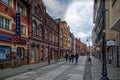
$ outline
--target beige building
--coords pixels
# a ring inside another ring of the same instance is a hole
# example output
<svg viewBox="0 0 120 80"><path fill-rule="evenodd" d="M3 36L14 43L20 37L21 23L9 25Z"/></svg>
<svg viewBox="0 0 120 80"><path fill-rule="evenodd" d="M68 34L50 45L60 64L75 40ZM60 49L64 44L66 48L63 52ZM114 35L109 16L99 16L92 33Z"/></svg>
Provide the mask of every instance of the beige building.
<svg viewBox="0 0 120 80"><path fill-rule="evenodd" d="M102 41L103 27L105 26L106 30L105 29L106 37L106 47L107 59L108 61L111 56L112 60L112 64L116 65L114 66L119 66L120 61L119 46L118 48L119 44L119 36L120 26L119 28L120 24L119 26L120 22L120 0L105 0L105 10L106 8L105 15L105 24L104 26L102 23L103 19L101 10L102 11L103 11L102 6L103 2L102 4L102 0L94 0L94 18L93 22L95 23L95 27L92 29L94 29L92 33L93 33L93 42L96 47L96 54L95 54L100 60L102 56Z"/></svg>
<svg viewBox="0 0 120 80"><path fill-rule="evenodd" d="M114 34L115 34L114 38L115 36L115 42L116 48L117 46L116 53L114 50L114 55L113 56L114 62L112 63L116 62L114 63L118 66L120 66L120 47L119 49L120 45L120 0L110 0L109 2L110 8L109 6L110 16L110 27L109 28L115 31ZM117 31L118 32L116 32L116 31Z"/></svg>

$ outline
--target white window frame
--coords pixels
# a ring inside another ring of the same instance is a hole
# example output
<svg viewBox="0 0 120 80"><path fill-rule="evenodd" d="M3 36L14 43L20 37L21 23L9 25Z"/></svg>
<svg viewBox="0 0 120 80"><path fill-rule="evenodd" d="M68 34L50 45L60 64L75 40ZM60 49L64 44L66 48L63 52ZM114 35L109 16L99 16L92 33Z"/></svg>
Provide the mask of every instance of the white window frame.
<svg viewBox="0 0 120 80"><path fill-rule="evenodd" d="M23 13L22 11L21 15L26 16L26 6L22 3L19 1L17 1L16 4L17 13L18 11L19 13L18 8L18 4L23 7Z"/></svg>
<svg viewBox="0 0 120 80"><path fill-rule="evenodd" d="M3 16L0 16L0 28L8 30L10 30L10 19L7 18ZM7 19L8 22L6 22ZM3 18L3 19L2 20L2 18ZM6 24L7 23L9 24ZM7 26L9 27L6 27Z"/></svg>

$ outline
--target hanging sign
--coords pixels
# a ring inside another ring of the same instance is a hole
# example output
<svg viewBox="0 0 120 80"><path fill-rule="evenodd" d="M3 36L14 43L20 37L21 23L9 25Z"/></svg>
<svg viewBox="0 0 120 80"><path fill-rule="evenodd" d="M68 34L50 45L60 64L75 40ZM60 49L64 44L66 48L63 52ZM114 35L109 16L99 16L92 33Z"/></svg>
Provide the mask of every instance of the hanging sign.
<svg viewBox="0 0 120 80"><path fill-rule="evenodd" d="M20 31L20 13L16 13L16 29L15 40L16 42L20 42L20 37L21 39L20 34L21 34Z"/></svg>
<svg viewBox="0 0 120 80"><path fill-rule="evenodd" d="M107 46L114 46L115 45L115 41L113 40L108 40L107 42Z"/></svg>

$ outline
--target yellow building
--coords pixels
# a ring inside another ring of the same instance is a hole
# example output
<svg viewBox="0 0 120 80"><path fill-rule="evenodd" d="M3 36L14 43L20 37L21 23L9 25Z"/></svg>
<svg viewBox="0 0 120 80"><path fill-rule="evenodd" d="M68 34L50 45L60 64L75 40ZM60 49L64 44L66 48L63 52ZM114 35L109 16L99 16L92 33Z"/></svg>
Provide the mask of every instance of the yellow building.
<svg viewBox="0 0 120 80"><path fill-rule="evenodd" d="M64 42L63 40L64 49L68 49L68 40L69 34L68 36L69 32L68 26L66 22L67 21L64 21L62 22L64 27L63 36Z"/></svg>

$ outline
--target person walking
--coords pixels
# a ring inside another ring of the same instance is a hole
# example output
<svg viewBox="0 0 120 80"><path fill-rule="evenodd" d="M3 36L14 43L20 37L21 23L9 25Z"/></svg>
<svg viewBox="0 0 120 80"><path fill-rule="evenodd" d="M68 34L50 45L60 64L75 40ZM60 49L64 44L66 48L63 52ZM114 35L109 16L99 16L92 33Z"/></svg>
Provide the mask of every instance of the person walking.
<svg viewBox="0 0 120 80"><path fill-rule="evenodd" d="M88 56L88 62L91 66L91 58L92 57Z"/></svg>
<svg viewBox="0 0 120 80"><path fill-rule="evenodd" d="M75 55L75 63L78 63L78 60L79 56L77 52Z"/></svg>
<svg viewBox="0 0 120 80"><path fill-rule="evenodd" d="M71 55L69 55L69 62L71 62Z"/></svg>
<svg viewBox="0 0 120 80"><path fill-rule="evenodd" d="M74 63L74 54L72 54L71 57L72 63Z"/></svg>
<svg viewBox="0 0 120 80"><path fill-rule="evenodd" d="M65 57L67 63L68 58L68 54L66 52Z"/></svg>

